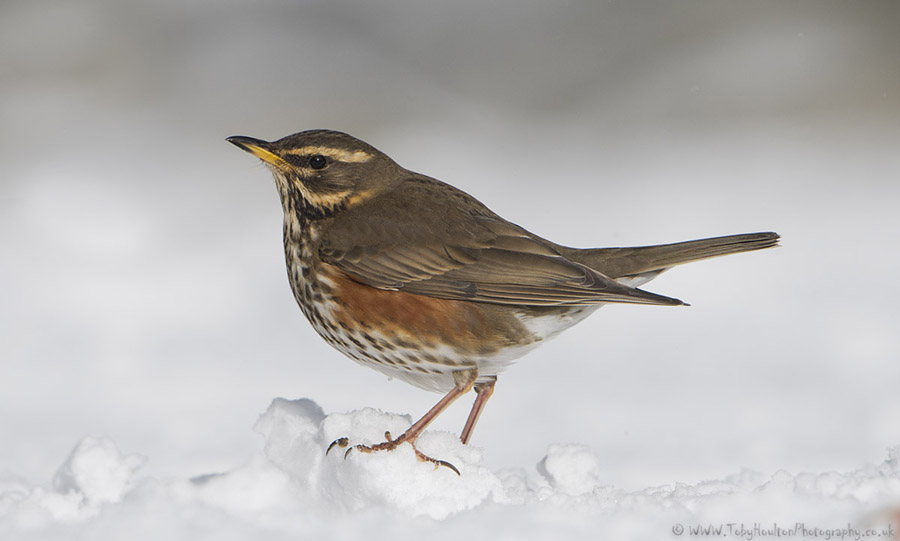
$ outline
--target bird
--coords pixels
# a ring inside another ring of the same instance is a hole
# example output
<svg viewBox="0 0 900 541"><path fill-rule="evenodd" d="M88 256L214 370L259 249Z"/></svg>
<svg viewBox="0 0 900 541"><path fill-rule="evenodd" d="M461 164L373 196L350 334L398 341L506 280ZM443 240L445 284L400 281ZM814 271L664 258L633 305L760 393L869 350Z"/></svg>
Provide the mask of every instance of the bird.
<svg viewBox="0 0 900 541"><path fill-rule="evenodd" d="M741 234L649 246L582 249L558 245L504 219L468 193L441 181L406 169L370 144L343 132L319 129L302 131L271 142L241 135L225 139L261 160L273 174L283 210L283 244L289 282L296 302L317 333L334 348L358 363L426 390L443 393L443 398L399 437L386 432L384 443L350 446L349 438L340 438L330 445L370 452L394 449L402 443L411 443L419 459L458 470L450 463L427 456L415 448L415 441L428 425L461 396L474 389L475 398L459 439L467 445L500 373L514 361L561 332L584 320L605 303L677 306L685 302L638 288L669 268L693 261L777 246L780 236L773 232Z"/></svg>

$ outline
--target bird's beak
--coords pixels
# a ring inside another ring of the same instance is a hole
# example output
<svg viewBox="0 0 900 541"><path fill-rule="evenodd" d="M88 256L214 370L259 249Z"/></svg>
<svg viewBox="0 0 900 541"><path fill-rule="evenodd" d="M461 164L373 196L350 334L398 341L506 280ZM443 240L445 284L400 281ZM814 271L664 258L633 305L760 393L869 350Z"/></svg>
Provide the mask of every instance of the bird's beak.
<svg viewBox="0 0 900 541"><path fill-rule="evenodd" d="M267 163L279 167L286 167L287 165L285 161L271 150L271 143L261 140L244 136L231 136L225 140L248 152Z"/></svg>

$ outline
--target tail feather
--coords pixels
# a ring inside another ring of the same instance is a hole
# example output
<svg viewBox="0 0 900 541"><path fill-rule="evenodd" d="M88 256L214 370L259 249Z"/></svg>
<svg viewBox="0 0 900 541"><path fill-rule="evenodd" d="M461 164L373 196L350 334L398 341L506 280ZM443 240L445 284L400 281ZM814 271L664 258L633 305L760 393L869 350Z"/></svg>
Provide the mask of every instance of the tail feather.
<svg viewBox="0 0 900 541"><path fill-rule="evenodd" d="M580 249L559 247L565 257L589 267L605 275L616 279L632 277L650 273L654 276L670 267L689 262L731 254L764 249L778 245L779 235L773 232L764 232L716 237L662 245L635 247Z"/></svg>

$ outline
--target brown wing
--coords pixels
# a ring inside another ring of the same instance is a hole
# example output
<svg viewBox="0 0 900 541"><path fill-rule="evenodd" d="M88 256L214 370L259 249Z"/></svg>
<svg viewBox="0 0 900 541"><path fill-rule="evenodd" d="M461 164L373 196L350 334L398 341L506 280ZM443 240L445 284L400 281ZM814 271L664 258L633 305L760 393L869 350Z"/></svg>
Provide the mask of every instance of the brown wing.
<svg viewBox="0 0 900 541"><path fill-rule="evenodd" d="M759 250L777 246L780 236L773 232L764 232L723 236L661 245L648 246L590 249L578 249L555 245L554 248L566 257L588 266L616 279L631 278L644 274L658 274L674 266L695 261L737 253Z"/></svg>
<svg viewBox="0 0 900 541"><path fill-rule="evenodd" d="M491 303L536 306L600 304L608 302L677 305L681 301L625 286L581 264L566 259L546 241L499 217L468 195L448 185L423 177L415 177L390 193L345 211L337 216L320 238L320 257L369 286L447 299L462 299Z"/></svg>

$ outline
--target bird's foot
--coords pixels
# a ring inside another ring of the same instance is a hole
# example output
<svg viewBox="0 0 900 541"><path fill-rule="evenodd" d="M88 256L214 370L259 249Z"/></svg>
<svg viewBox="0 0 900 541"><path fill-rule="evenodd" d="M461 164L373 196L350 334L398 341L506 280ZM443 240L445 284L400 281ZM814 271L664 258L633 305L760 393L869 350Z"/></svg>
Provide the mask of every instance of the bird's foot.
<svg viewBox="0 0 900 541"><path fill-rule="evenodd" d="M351 446L348 438L344 437L334 440L329 446L326 451L326 455L335 447L346 448L344 455L345 459L353 449L366 453L370 453L380 451L389 451L408 441L412 446L418 460L424 462L429 462L435 464L435 468L442 466L454 471L457 475L461 475L459 471L452 463L446 461L433 458L426 455L416 448L411 438L406 437L405 433L396 439L392 438L391 434L388 430L385 434L386 441L373 445L365 445L359 444Z"/></svg>

